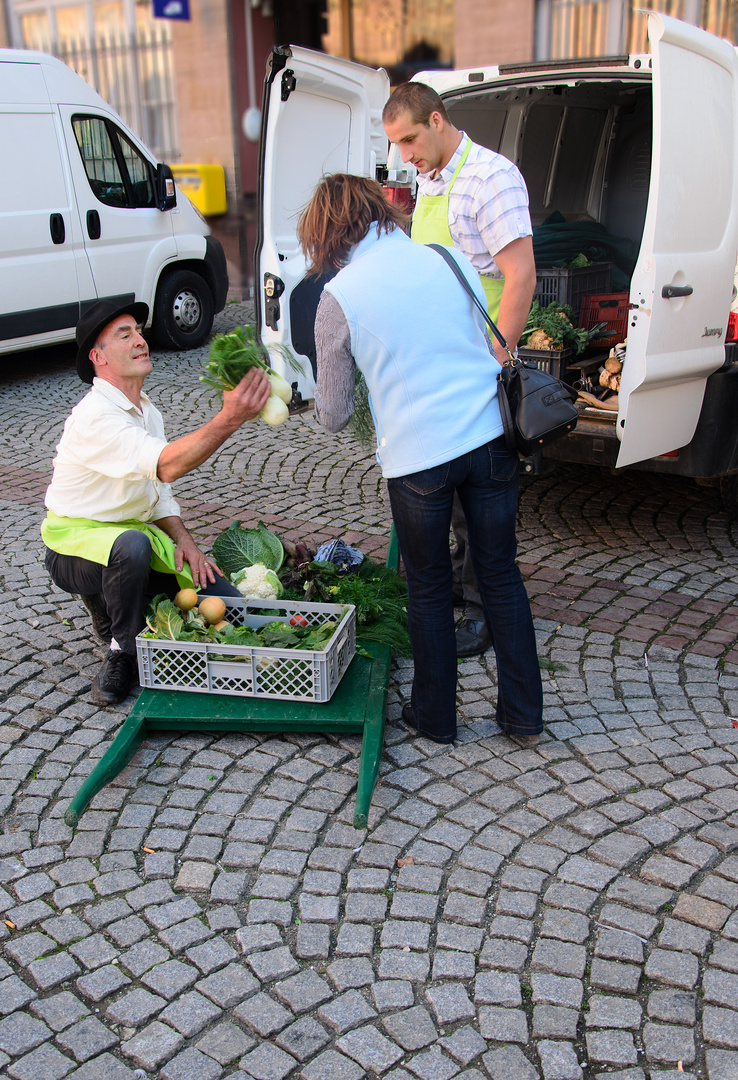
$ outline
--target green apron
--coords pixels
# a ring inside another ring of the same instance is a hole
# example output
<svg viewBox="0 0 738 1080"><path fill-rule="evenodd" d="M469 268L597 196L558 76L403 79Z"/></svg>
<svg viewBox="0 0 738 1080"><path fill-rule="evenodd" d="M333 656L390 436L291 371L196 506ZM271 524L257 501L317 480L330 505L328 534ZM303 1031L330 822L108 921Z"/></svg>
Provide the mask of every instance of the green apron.
<svg viewBox="0 0 738 1080"><path fill-rule="evenodd" d="M446 194L442 196L419 195L416 204L411 227L411 239L416 242L427 244L435 243L450 247L454 247L449 224L449 194L467 158L472 144L469 140L448 186ZM504 285L504 278L493 278L486 275L479 275L486 295L488 313L493 322L498 322L500 302Z"/></svg>
<svg viewBox="0 0 738 1080"><path fill-rule="evenodd" d="M142 531L149 537L151 544L151 569L161 572L174 574L181 588L193 588L194 584L189 565L185 562L181 572L175 570L175 544L167 534L153 523L146 523L136 520L117 522L103 522L82 518L60 517L49 511L41 526L42 537L46 546L57 553L80 557L107 567L112 546L119 535L131 529Z"/></svg>

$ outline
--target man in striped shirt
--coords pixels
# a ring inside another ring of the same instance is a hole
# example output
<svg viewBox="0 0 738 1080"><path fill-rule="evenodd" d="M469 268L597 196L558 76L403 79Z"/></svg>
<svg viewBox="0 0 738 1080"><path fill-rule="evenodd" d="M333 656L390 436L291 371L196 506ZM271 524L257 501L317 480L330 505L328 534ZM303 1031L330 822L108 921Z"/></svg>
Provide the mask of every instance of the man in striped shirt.
<svg viewBox="0 0 738 1080"><path fill-rule="evenodd" d="M423 83L410 82L397 87L384 107L383 122L388 139L399 146L403 161L412 163L418 171L418 194L411 232L412 239L421 243L439 243L460 248L480 275L487 298L488 312L513 350L516 346L530 310L536 279L527 189L518 168L507 158L476 143L452 124L439 94ZM470 558L463 512L456 498L452 524L458 547L453 562L455 591L460 591L466 612L457 632L457 655L470 656L485 651L491 643ZM494 342L500 364L506 357L503 348Z"/></svg>

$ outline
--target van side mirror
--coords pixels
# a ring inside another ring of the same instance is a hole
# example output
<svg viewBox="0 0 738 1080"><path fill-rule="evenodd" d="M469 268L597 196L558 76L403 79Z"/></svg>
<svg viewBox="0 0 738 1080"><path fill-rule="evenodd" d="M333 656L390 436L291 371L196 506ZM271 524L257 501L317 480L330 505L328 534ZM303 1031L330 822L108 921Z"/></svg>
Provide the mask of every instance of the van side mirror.
<svg viewBox="0 0 738 1080"><path fill-rule="evenodd" d="M158 207L162 211L172 210L177 205L176 190L173 175L170 167L165 164L161 163L157 165L156 176L156 187Z"/></svg>

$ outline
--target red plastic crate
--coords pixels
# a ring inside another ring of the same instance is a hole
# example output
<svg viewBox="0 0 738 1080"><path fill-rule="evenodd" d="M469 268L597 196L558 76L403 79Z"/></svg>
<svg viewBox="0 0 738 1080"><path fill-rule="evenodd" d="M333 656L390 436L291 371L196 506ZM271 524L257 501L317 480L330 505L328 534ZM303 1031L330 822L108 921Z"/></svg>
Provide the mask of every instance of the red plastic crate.
<svg viewBox="0 0 738 1080"><path fill-rule="evenodd" d="M598 336L590 342L590 346L601 348L611 348L625 340L627 336L627 325L629 306L629 293L607 293L605 294L588 294L583 297L579 320L580 328L590 329L598 323L603 321L607 324Z"/></svg>

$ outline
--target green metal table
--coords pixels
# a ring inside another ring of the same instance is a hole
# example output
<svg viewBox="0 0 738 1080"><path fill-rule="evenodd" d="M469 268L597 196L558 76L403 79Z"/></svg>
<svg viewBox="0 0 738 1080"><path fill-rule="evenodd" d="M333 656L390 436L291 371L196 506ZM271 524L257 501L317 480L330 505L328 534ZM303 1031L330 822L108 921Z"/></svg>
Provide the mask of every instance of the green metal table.
<svg viewBox="0 0 738 1080"><path fill-rule="evenodd" d="M324 703L280 701L272 699L186 692L144 689L111 745L76 793L65 813L65 823L75 828L81 814L98 792L124 769L150 731L251 732L306 732L327 734L348 733L362 734L362 741L354 819L354 828L366 829L368 811L378 774L383 744L385 712L391 657L390 647L367 641L365 647L373 659L356 655L330 700ZM396 536L392 527L386 565L396 568L399 560Z"/></svg>

